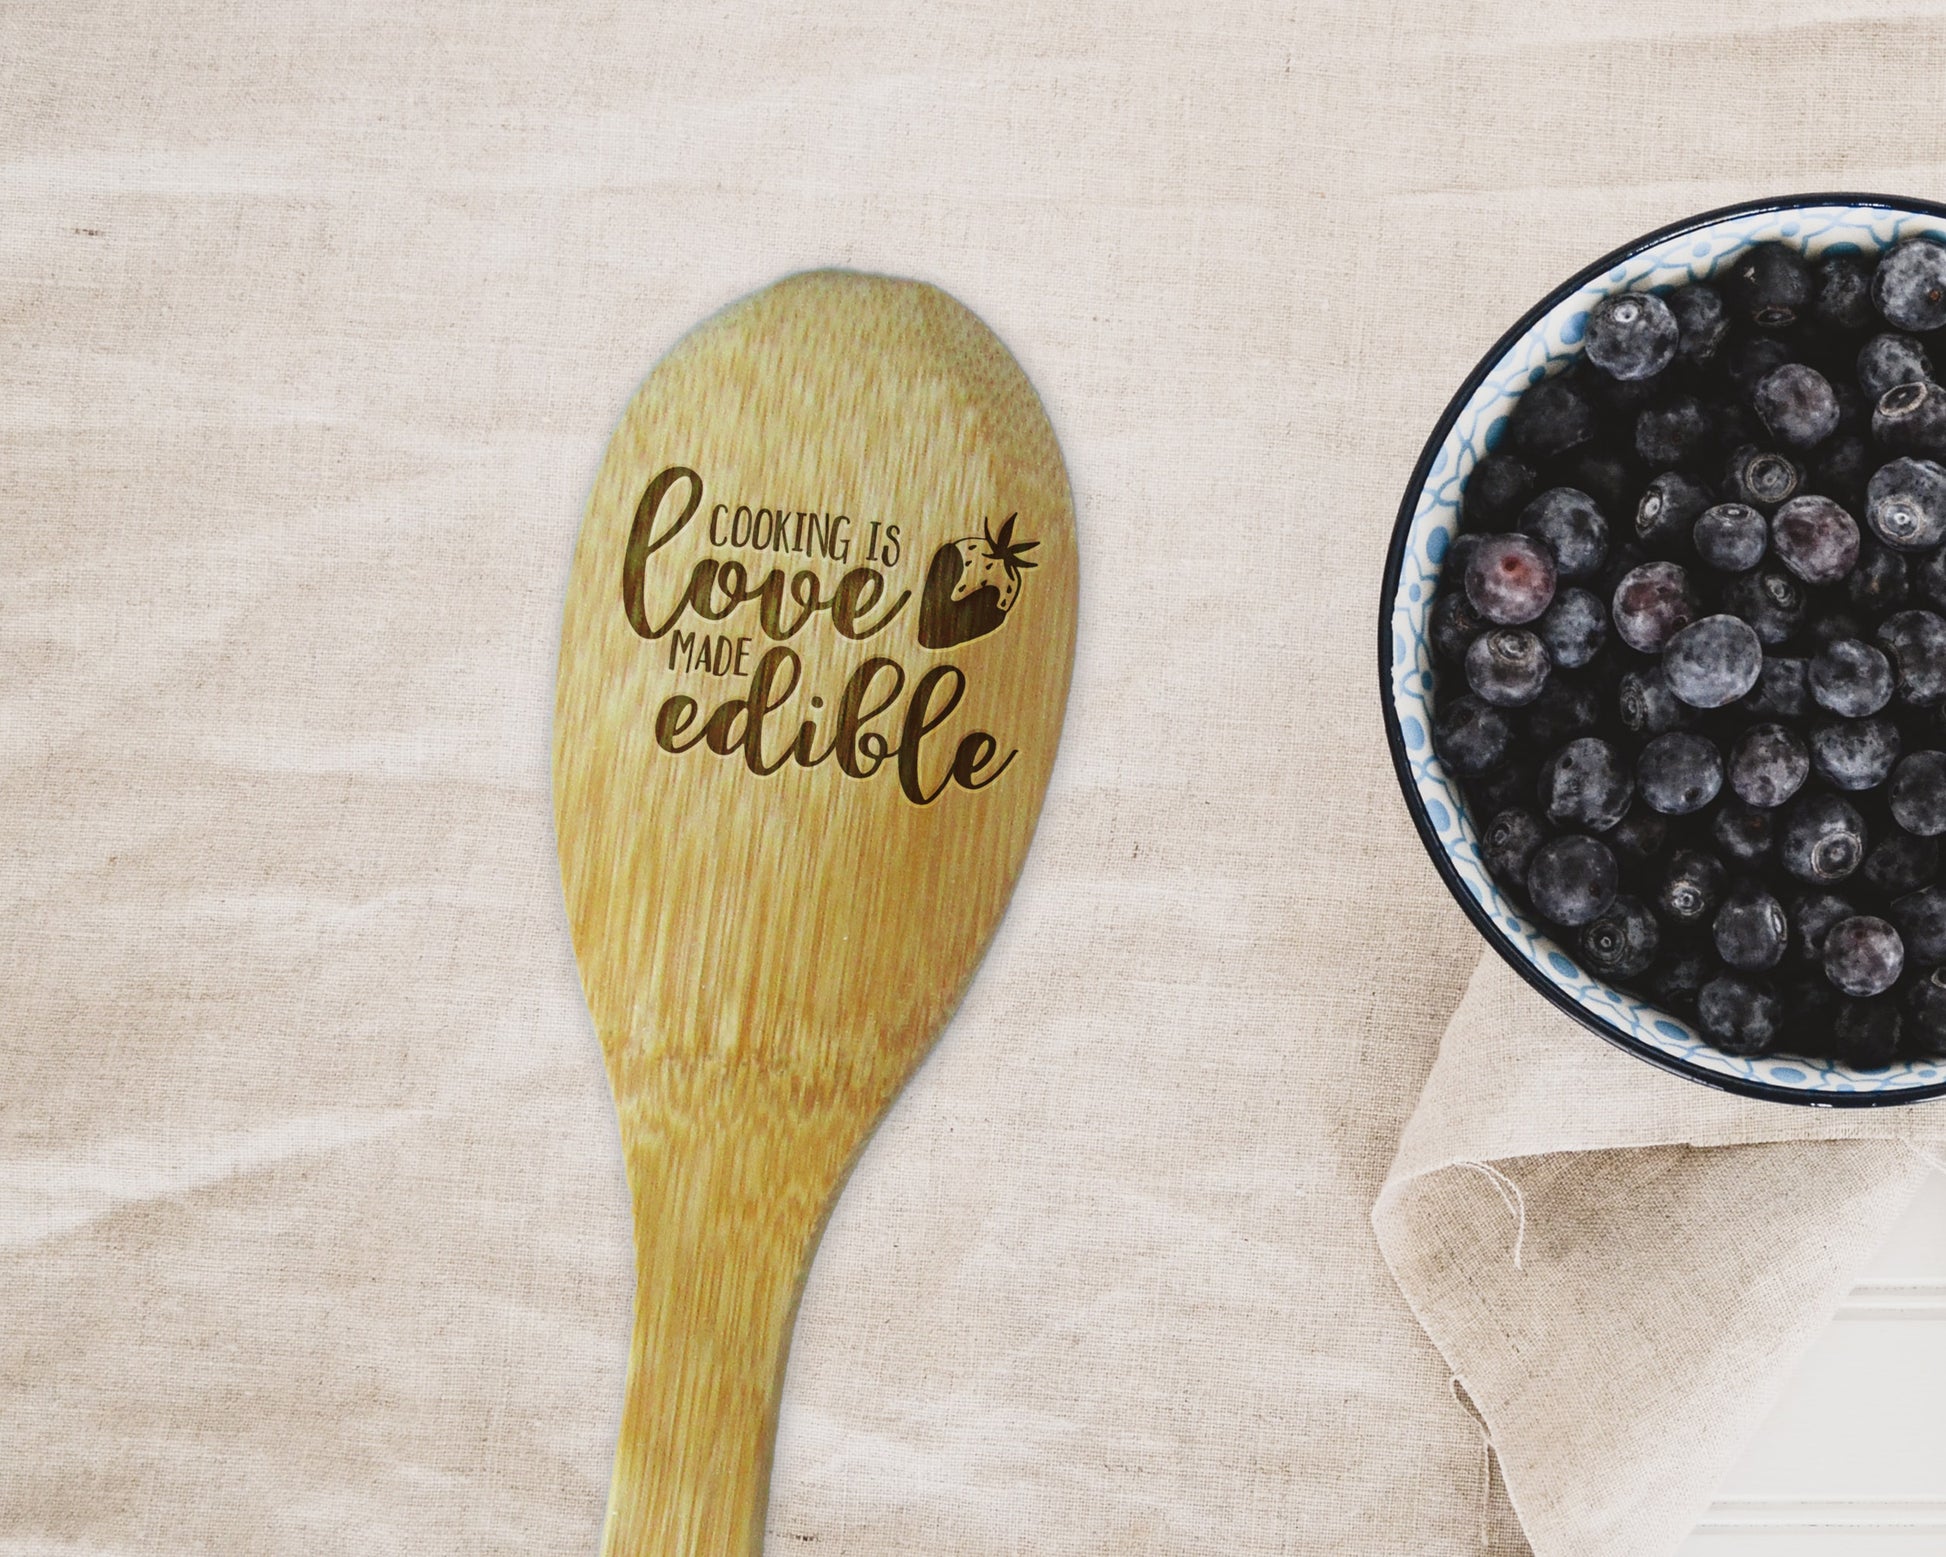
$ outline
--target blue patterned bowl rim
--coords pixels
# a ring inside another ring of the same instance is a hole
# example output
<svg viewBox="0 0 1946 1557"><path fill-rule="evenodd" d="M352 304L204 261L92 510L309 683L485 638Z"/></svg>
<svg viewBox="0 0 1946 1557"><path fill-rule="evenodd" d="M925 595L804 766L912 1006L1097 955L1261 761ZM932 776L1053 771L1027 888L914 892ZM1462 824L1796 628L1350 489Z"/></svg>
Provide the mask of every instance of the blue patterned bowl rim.
<svg viewBox="0 0 1946 1557"><path fill-rule="evenodd" d="M1495 446L1519 392L1575 360L1589 306L1604 295L1623 289L1666 288L1709 278L1734 255L1757 243L1784 241L1813 256L1844 248L1873 253L1921 232L1946 238L1946 205L1902 197L1841 193L1778 197L1713 210L1657 230L1619 248L1555 288L1496 342L1462 384L1435 426L1408 483L1387 555L1378 625L1380 685L1387 739L1409 812L1436 867L1461 907L1498 953L1548 1000L1602 1037L1662 1068L1733 1093L1801 1105L1843 1107L1903 1104L1946 1095L1946 1062L1909 1062L1870 1072L1786 1055L1736 1057L1713 1047L1688 1023L1581 971L1573 953L1502 893L1481 862L1475 828L1431 744L1431 656L1426 624L1441 561L1456 529L1459 492L1476 461Z"/></svg>

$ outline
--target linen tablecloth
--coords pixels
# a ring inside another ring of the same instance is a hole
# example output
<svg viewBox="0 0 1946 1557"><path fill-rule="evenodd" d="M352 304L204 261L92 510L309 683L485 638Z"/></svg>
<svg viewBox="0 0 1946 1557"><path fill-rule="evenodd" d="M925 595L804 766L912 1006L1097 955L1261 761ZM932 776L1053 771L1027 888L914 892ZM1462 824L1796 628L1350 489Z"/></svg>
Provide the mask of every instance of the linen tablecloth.
<svg viewBox="0 0 1946 1557"><path fill-rule="evenodd" d="M1046 400L1074 481L1085 569L1073 704L1040 835L1012 909L954 1024L866 1153L826 1235L797 1326L770 1513L773 1551L1173 1552L1653 1554L1673 1549L1847 1279L1941 1153L1938 1109L1844 1118L1736 1102L1649 1070L1565 1023L1491 961L1419 852L1383 752L1372 651L1381 555L1417 448L1455 385L1502 328L1559 278L1637 231L1731 199L1817 187L1942 194L1946 15L1910 4L960 5L169 4L0 4L0 318L0 796L0 1554L593 1552L619 1408L633 1269L619 1143L559 904L547 775L555 640L574 531L610 426L655 358L710 310L793 269L833 263L927 278L969 303L1008 341Z"/></svg>

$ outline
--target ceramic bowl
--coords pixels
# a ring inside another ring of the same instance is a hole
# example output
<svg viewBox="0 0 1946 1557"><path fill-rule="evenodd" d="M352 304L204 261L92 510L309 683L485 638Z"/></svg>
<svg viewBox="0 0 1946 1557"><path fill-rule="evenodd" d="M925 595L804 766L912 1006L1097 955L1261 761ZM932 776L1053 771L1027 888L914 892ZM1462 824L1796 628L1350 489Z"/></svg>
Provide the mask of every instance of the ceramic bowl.
<svg viewBox="0 0 1946 1557"><path fill-rule="evenodd" d="M1946 235L1946 206L1893 197L1839 194L1765 200L1705 213L1648 234L1598 261L1553 290L1496 343L1458 389L1429 437L1403 498L1387 558L1379 623L1381 687L1388 739L1408 808L1434 863L1460 905L1495 950L1551 1002L1602 1037L1655 1065L1731 1092L1816 1107L1890 1105L1946 1095L1946 1062L1912 1062L1870 1072L1790 1055L1737 1057L1713 1047L1691 1023L1584 972L1573 951L1499 889L1479 858L1478 824L1432 747L1432 659L1427 622L1443 558L1456 532L1460 494L1477 459L1494 450L1520 392L1570 365L1579 353L1589 306L1619 290L1664 289L1712 278L1750 245L1783 241L1814 257L1840 248L1875 253L1916 234Z"/></svg>

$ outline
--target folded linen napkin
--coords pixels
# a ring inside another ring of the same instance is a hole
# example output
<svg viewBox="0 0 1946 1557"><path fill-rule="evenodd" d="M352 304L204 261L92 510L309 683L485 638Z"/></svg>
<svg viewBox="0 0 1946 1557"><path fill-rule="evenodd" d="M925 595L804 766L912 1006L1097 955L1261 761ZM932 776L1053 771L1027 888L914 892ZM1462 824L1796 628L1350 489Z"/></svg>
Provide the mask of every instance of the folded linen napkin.
<svg viewBox="0 0 1946 1557"><path fill-rule="evenodd" d="M1946 1160L1946 1101L1888 1109L1835 1111L1744 1100L1657 1071L1590 1035L1544 1002L1495 954L1483 958L1454 1017L1374 1211L1374 1227L1400 1286L1481 1422L1513 1509L1537 1557L1644 1557L1678 1547L1809 1344L1928 1174Z"/></svg>

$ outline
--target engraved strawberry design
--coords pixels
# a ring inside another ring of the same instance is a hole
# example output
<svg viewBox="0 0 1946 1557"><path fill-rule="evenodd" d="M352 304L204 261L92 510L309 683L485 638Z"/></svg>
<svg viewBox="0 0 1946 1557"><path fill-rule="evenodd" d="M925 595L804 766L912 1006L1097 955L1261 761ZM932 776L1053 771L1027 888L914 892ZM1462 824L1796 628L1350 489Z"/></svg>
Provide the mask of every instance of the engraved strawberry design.
<svg viewBox="0 0 1946 1557"><path fill-rule="evenodd" d="M1002 626L1019 593L1023 571L1037 566L1023 555L1036 548L1039 542L1013 542L1017 514L1009 516L995 536L989 521L983 521L983 534L952 541L940 547L931 560L920 604L918 639L928 649L948 648L980 637Z"/></svg>

